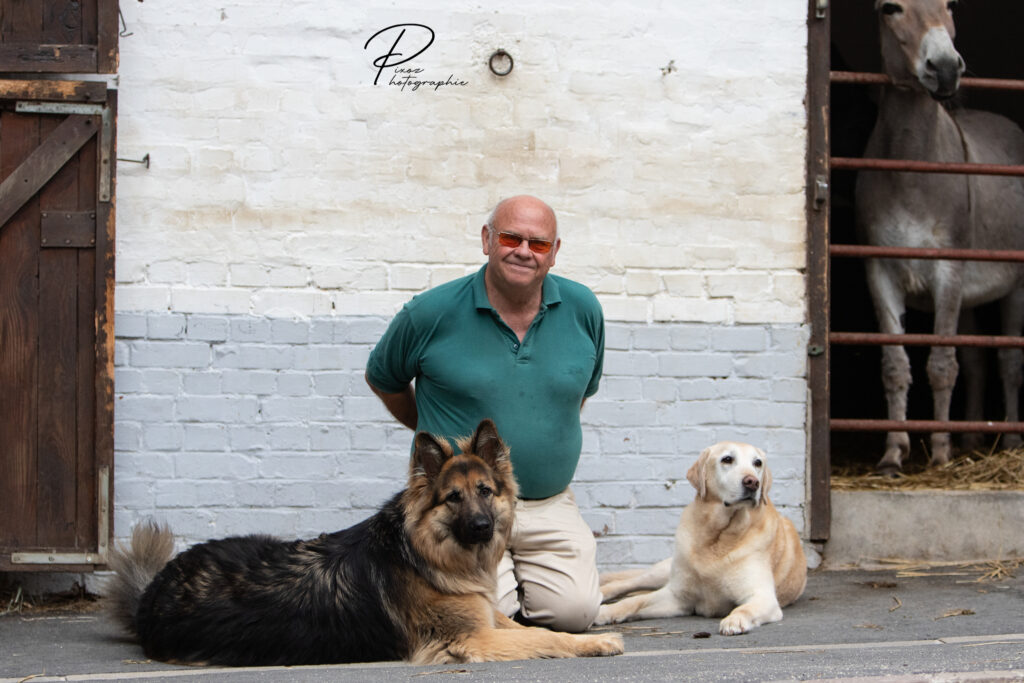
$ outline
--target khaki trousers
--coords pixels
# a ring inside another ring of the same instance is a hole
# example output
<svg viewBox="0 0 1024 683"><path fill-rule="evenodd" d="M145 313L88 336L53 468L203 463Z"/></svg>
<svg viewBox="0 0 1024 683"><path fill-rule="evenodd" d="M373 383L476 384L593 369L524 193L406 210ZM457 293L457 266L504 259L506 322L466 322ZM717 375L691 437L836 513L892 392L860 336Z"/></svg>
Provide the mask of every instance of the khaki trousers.
<svg viewBox="0 0 1024 683"><path fill-rule="evenodd" d="M497 588L498 610L511 617L519 612L532 622L560 631L579 632L587 629L596 617L601 600L596 562L596 542L589 526L582 518L571 491L567 488L562 492L544 500L518 500L509 547L498 565Z"/></svg>

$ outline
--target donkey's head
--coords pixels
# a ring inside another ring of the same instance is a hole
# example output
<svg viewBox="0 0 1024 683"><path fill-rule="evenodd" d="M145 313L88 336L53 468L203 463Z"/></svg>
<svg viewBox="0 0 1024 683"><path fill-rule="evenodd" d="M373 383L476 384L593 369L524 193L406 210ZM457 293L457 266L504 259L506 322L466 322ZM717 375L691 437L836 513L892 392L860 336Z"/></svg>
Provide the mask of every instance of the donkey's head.
<svg viewBox="0 0 1024 683"><path fill-rule="evenodd" d="M897 87L923 88L935 99L947 99L956 93L965 64L953 44L955 33L953 10L958 0L876 0L876 8L879 14L881 49L884 69Z"/></svg>

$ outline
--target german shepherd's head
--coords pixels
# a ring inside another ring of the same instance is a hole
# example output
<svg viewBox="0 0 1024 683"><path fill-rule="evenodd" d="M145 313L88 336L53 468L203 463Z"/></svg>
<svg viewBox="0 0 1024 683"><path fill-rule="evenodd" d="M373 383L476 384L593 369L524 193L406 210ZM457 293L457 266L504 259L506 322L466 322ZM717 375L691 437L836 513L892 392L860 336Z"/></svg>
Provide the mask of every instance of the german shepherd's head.
<svg viewBox="0 0 1024 683"><path fill-rule="evenodd" d="M501 439L493 422L485 418L471 436L457 439L460 454L455 454L447 440L422 432L416 434L414 452L411 458L408 489L403 494L406 527L415 549L431 565L453 580L479 581L490 574L490 584L511 532L517 490L507 447Z"/></svg>

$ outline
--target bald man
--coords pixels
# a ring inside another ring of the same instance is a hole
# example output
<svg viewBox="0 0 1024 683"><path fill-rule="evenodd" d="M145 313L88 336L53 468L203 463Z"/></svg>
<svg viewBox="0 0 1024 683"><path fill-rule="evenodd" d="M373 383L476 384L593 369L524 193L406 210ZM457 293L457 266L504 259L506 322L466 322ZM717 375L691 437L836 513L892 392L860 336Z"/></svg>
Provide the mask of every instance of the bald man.
<svg viewBox="0 0 1024 683"><path fill-rule="evenodd" d="M452 437L470 434L483 417L493 419L509 448L520 495L510 546L498 568L497 607L507 615L562 631L582 631L592 625L601 600L596 563L596 544L591 530L582 518L569 487L580 456L582 441L580 412L586 399L597 391L603 365L604 323L601 307L593 293L583 285L549 273L561 245L554 211L538 198L522 195L503 200L495 207L481 231L482 250L488 262L475 274L435 287L411 299L395 317L369 357L365 380L395 418L410 429Z"/></svg>

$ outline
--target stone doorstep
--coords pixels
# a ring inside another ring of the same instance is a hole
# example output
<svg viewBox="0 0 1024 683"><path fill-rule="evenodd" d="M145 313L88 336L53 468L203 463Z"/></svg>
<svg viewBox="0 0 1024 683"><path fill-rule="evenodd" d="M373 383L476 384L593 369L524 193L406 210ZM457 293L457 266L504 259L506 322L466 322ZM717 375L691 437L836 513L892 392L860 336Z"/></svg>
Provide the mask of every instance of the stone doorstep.
<svg viewBox="0 0 1024 683"><path fill-rule="evenodd" d="M831 537L824 547L824 566L828 568L877 566L881 559L940 562L961 562L1024 558L1024 491L957 491L917 490L913 491L832 491L831 496Z"/></svg>

